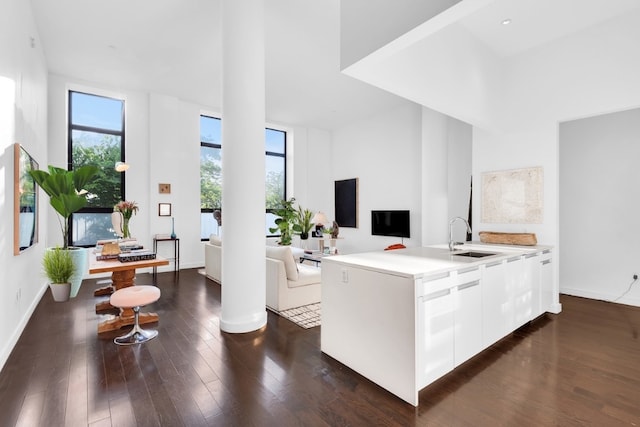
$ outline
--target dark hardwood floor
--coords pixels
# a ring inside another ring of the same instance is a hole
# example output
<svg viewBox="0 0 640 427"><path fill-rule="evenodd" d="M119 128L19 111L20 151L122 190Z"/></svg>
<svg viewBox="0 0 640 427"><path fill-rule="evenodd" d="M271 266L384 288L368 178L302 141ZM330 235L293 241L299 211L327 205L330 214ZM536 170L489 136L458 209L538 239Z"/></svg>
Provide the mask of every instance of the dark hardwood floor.
<svg viewBox="0 0 640 427"><path fill-rule="evenodd" d="M320 352L320 328L305 330L269 311L267 328L250 334L227 334L219 332L220 286L192 270L183 270L176 281L173 273L159 273L157 283L163 292L160 300L144 310L160 313L160 323L145 327L159 329L159 338L142 345L121 348L110 341L117 333L101 339L96 334L97 323L105 317L94 313L95 280L85 280L78 297L67 303L54 303L47 291L0 375L0 426L346 426L563 426L584 425L603 426L640 425L640 308L565 296L561 300L564 310L559 316L547 315L507 337L420 393L420 407L414 408ZM151 283L151 275L144 274L137 277L138 284Z"/></svg>

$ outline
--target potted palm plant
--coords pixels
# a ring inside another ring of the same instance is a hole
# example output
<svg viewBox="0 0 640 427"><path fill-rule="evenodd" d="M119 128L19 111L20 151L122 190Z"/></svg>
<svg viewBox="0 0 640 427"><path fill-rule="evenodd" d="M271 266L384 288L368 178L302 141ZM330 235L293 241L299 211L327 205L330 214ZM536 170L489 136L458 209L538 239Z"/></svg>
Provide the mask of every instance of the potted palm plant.
<svg viewBox="0 0 640 427"><path fill-rule="evenodd" d="M69 252L73 259L75 270L70 280L72 284L71 297L75 297L79 290L87 265L87 248L72 248L68 247L69 237L69 219L71 215L86 206L87 202L86 196L87 192L83 188L98 172L98 167L91 165L86 165L70 171L49 165L48 171L40 170L30 170L29 173L35 181L50 198L50 204L57 213L63 237L63 249L74 249Z"/></svg>
<svg viewBox="0 0 640 427"><path fill-rule="evenodd" d="M49 280L49 285L54 301L59 302L69 301L71 286L70 279L75 270L75 266L69 250L63 248L58 247L46 249L42 263L45 275Z"/></svg>

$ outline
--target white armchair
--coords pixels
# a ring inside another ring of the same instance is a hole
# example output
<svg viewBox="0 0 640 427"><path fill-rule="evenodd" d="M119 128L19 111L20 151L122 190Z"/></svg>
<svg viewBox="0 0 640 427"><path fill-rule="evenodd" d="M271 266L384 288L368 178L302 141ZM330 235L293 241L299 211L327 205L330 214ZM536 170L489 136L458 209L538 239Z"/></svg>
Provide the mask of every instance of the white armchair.
<svg viewBox="0 0 640 427"><path fill-rule="evenodd" d="M287 309L319 302L321 301L321 270L314 266L297 263L289 246L276 247L266 246L266 306L276 311L282 311Z"/></svg>
<svg viewBox="0 0 640 427"><path fill-rule="evenodd" d="M221 283L221 241L219 237L211 235L209 242L205 243L205 272L206 276L219 283Z"/></svg>
<svg viewBox="0 0 640 427"><path fill-rule="evenodd" d="M266 305L273 310L280 311L321 301L321 270L314 266L302 264L298 262L303 250L286 246L276 246L266 245ZM214 281L221 283L221 240L216 236L212 236L209 242L205 242L205 274Z"/></svg>

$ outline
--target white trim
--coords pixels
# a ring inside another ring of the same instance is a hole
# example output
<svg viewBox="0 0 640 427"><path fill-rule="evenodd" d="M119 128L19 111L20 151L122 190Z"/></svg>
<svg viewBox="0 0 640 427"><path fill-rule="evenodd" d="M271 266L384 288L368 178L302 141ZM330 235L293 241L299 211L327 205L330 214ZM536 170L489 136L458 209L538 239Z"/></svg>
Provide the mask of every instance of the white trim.
<svg viewBox="0 0 640 427"><path fill-rule="evenodd" d="M615 299L620 297L620 295L616 295L606 294L598 292L587 291L579 289L567 288L561 288L559 293L563 294L608 302L627 305L640 307L640 299L636 298L625 297L618 301L614 301Z"/></svg>
<svg viewBox="0 0 640 427"><path fill-rule="evenodd" d="M5 344L0 355L0 370L2 370L11 353L15 347L20 337L33 314L37 306L40 302L49 285L45 283L40 289L32 301L30 306L27 308L10 338Z"/></svg>

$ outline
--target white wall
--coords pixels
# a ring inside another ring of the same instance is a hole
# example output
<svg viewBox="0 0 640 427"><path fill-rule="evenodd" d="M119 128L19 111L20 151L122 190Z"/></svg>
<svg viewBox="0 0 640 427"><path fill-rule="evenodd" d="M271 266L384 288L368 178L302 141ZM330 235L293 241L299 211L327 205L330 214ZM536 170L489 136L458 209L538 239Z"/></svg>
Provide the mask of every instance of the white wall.
<svg viewBox="0 0 640 427"><path fill-rule="evenodd" d="M149 186L146 190L150 199L150 235L159 234L170 234L172 230L171 218L158 216L158 203L171 203L176 235L180 238L181 260L181 268L192 268L202 266L204 257L200 237L200 118L201 110L199 106L185 102L173 97L152 93L149 97L149 116L150 150L144 155L149 165ZM168 243L159 243L158 254L167 257L173 257L173 246ZM171 194L160 194L158 188L160 183L171 184ZM171 265L160 269L160 271L172 269Z"/></svg>
<svg viewBox="0 0 640 427"><path fill-rule="evenodd" d="M472 127L465 123L425 107L422 110L422 210L422 245L442 244L448 241L449 221L456 216L468 219L470 196L470 183L472 171ZM456 241L464 241L466 236L466 226L461 222L455 222L452 235Z"/></svg>
<svg viewBox="0 0 640 427"><path fill-rule="evenodd" d="M391 41L460 1L461 0L431 0L427 2L420 0L404 0L400 8L396 2L390 2L386 0L351 0L340 2L341 68L345 68L385 44Z"/></svg>
<svg viewBox="0 0 640 427"><path fill-rule="evenodd" d="M456 119L449 117L447 125L448 149L447 153L448 175L448 218L450 219L457 216L468 219L471 190L473 147L473 130L472 126ZM462 234L455 234L454 236L457 240L464 239L466 232L462 223ZM461 225L456 222L456 227Z"/></svg>
<svg viewBox="0 0 640 427"><path fill-rule="evenodd" d="M561 268L559 220L560 215L559 196L558 125L563 121L633 108L640 106L640 85L636 84L640 71L640 51L634 46L640 37L640 8L511 57L498 57L459 24L455 23L412 44L399 42L377 52L346 70L350 75L473 125L473 213L474 234L481 230L502 231L524 231L537 233L539 243L555 246L556 288ZM544 169L544 215L542 224L480 224L481 193L481 173L518 168L540 166ZM601 284L600 293L607 294L606 284Z"/></svg>
<svg viewBox="0 0 640 427"><path fill-rule="evenodd" d="M561 292L568 294L606 300L613 300L621 297L627 290L634 274L640 274L640 247L637 243L640 237L637 224L640 210L640 200L637 196L640 171L638 164L640 157L640 108L622 112L562 123L560 127L560 231L562 267L560 271ZM618 302L640 306L640 284L635 283L630 292Z"/></svg>
<svg viewBox="0 0 640 427"><path fill-rule="evenodd" d="M338 130L334 132L330 161L325 164L331 171L332 181L353 178L359 178L358 228L340 227L340 236L345 239L338 242L338 248L341 253L349 253L373 250L380 250L391 244L400 243L398 238L371 235L371 210L400 209L409 209L411 213L411 239L403 239L406 246L419 246L421 238L421 121L421 107L408 102L404 106L383 112ZM333 181L329 186L331 193L331 204L325 211L330 220L334 220Z"/></svg>
<svg viewBox="0 0 640 427"><path fill-rule="evenodd" d="M371 235L371 210L402 210L407 209L411 211L411 238L403 241L406 246L416 246L445 243L448 236L448 221L453 215L467 218L469 203L469 181L471 173L471 126L435 111L407 102L400 106L377 114L337 130L333 132L331 163L325 165L332 170L329 182L323 181L321 192L326 201L326 191L330 189L330 199L323 209L332 221L334 215L333 180L359 178L358 228L341 227L338 248L341 253L352 253L384 249L391 244L402 242L400 238ZM464 239L464 226L455 237Z"/></svg>
<svg viewBox="0 0 640 427"><path fill-rule="evenodd" d="M216 111L210 107L197 105L171 96L112 87L52 74L49 80L50 135L49 162L62 167L66 166L66 97L67 90L72 89L125 99L126 119L126 159L131 167L126 173L126 198L137 202L140 208L131 221L132 234L146 247L152 247L154 234L169 234L171 230L171 218L158 216L158 203L171 203L176 233L180 240L180 268L195 268L204 266L204 249L200 237L200 178L199 174L200 150L199 116L203 113ZM328 206L333 197L328 192L330 180L327 157L330 150L330 132L300 127L291 129L280 124L268 123L273 127L291 131L288 143L288 197L295 197L303 206L313 210ZM55 218L52 214L48 223L48 241L52 244L61 240ZM173 247L166 242L158 245L159 256L173 257ZM157 187L161 183L171 183L171 194L160 194ZM159 271L173 270L173 264L165 267L160 267ZM319 160L312 158L318 153Z"/></svg>
<svg viewBox="0 0 640 427"><path fill-rule="evenodd" d="M474 189L480 189L478 178L481 172L542 165L544 172L544 219L542 224L523 224L519 226L503 224L492 225L479 223L480 193L474 191L474 223L485 229L490 226L496 231L522 231L535 232L540 243L556 246L555 261L556 286L564 292L565 285L559 277L570 277L580 273L569 271L574 268L571 264L565 265L562 257L564 240L560 240L563 231L559 228L560 216L559 171L562 166L559 161L559 123L566 120L637 107L640 103L640 87L637 83L637 77L640 73L640 52L633 45L640 35L637 23L640 18L640 9L554 42L526 52L510 60L506 69L504 92L509 94L503 107L500 129L474 129ZM594 294L609 295L609 283L602 281L595 284ZM615 269L605 268L604 272L613 281L618 273ZM594 223L592 227L607 227L608 223Z"/></svg>
<svg viewBox="0 0 640 427"><path fill-rule="evenodd" d="M0 353L0 368L3 366L42 295L47 290L46 281L40 268L46 240L42 229L39 234L40 242L17 256L13 255L14 182L13 177L13 144L18 141L39 163L41 167L46 166L47 148L47 74L46 63L30 7L30 2L19 0L9 0L3 3L3 11L0 15L0 91L0 189L0 266ZM47 220L46 209L41 209L40 224ZM41 192L40 203L43 208L49 203Z"/></svg>
<svg viewBox="0 0 640 427"><path fill-rule="evenodd" d="M448 208L449 204L448 171L446 166L448 162L447 117L437 111L424 107L422 111L422 148L421 178L422 188L421 192L422 214L422 245L443 243L447 241L449 215Z"/></svg>
<svg viewBox="0 0 640 427"><path fill-rule="evenodd" d="M137 202L140 209L136 215L131 218L130 227L133 235L145 246L151 245L150 229L152 214L157 214L157 205L151 206L149 187L150 172L148 159L149 147L149 98L146 93L110 87L94 83L52 74L49 77L49 153L47 163L62 168L67 168L67 133L68 89L124 99L126 115L125 124L125 159L131 166L125 174L126 198ZM62 243L62 238L54 211L49 207L51 213L48 220L47 247Z"/></svg>

